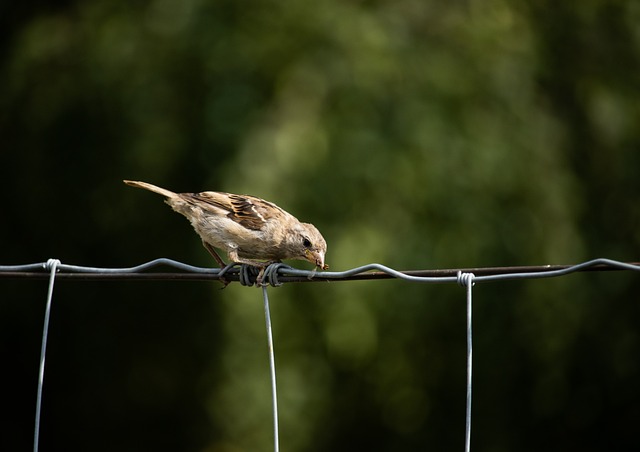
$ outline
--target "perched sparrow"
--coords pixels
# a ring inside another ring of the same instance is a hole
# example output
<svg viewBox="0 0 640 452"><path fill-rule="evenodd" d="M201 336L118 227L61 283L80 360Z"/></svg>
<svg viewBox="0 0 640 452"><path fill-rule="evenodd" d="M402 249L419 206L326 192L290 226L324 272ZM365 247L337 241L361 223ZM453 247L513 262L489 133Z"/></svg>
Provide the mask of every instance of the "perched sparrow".
<svg viewBox="0 0 640 452"><path fill-rule="evenodd" d="M226 265L214 248L225 250L231 262L242 263L263 268L272 262L278 262L283 259L295 259L308 261L325 270L329 267L324 262L327 245L321 234L312 224L302 223L293 216L272 203L252 196L209 191L197 193L176 193L144 182L124 180L127 185L142 188L165 196L167 204L187 218L201 238L205 247L222 267Z"/></svg>

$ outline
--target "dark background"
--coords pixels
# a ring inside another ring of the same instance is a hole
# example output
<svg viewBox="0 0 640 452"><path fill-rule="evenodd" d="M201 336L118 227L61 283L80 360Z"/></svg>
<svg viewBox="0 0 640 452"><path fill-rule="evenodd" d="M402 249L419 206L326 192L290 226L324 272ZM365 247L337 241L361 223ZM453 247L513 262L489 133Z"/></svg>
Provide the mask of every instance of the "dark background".
<svg viewBox="0 0 640 452"><path fill-rule="evenodd" d="M545 1L246 1L164 0L131 2L95 0L58 2L3 2L0 6L0 187L2 191L0 265L43 262L52 257L76 266L127 267L163 256L202 266L214 265L186 221L163 204L160 197L122 185L122 178L148 181L176 191L220 190L253 194L273 201L321 229L329 245L327 262L337 271L376 261L400 269L575 263L598 257L638 262L640 238L640 9L635 1L586 0L575 4ZM214 282L59 282L54 293L42 415L41 450L266 451L272 448L268 362L260 291L232 284L222 292ZM374 281L287 285L271 291L283 451L462 449L464 441L465 325L464 292L460 287ZM482 284L475 288L473 446L476 451L609 450L638 445L640 356L639 303L640 278L634 273L588 273L555 279ZM31 449L46 280L0 280L0 358L2 362L0 450Z"/></svg>

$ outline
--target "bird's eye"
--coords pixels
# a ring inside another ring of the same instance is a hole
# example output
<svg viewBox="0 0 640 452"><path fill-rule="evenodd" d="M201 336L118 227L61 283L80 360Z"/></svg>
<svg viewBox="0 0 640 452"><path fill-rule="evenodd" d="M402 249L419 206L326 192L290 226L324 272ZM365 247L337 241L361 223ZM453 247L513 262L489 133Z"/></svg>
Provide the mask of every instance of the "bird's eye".
<svg viewBox="0 0 640 452"><path fill-rule="evenodd" d="M303 246L306 248L310 248L312 245L309 239L305 237L303 237Z"/></svg>

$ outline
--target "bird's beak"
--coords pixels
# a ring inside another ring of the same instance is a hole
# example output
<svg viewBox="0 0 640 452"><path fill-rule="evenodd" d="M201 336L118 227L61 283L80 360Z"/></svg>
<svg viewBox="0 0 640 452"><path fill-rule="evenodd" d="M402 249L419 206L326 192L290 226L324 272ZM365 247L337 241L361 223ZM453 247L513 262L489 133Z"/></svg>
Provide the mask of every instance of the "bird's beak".
<svg viewBox="0 0 640 452"><path fill-rule="evenodd" d="M308 261L315 264L315 265L323 270L327 270L329 267L324 261L324 253L321 251L317 251L305 250L305 256Z"/></svg>

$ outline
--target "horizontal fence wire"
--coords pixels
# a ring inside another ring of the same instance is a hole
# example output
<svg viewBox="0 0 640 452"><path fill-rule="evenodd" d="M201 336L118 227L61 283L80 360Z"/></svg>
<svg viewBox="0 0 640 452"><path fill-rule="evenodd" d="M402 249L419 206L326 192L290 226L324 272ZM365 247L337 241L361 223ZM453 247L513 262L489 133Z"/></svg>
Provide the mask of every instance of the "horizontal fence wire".
<svg viewBox="0 0 640 452"><path fill-rule="evenodd" d="M281 264L271 272L267 272L265 282L275 285L288 282L315 282L396 279L425 283L457 283L459 273L474 273L474 283L520 279L531 279L555 277L577 272L594 271L616 271L625 270L640 271L640 262L622 262L610 259L600 258L573 265L551 265L495 267L399 271L383 265L374 263L338 272L325 271L321 272L297 269ZM198 281L223 280L227 282L242 281L242 268L229 267L225 269L215 268L197 267L167 258L160 258L133 267L117 268L107 268L60 264L56 278L60 280L157 280ZM21 265L0 266L0 279L45 279L49 277L47 262ZM157 271L156 268L165 266L179 271Z"/></svg>

